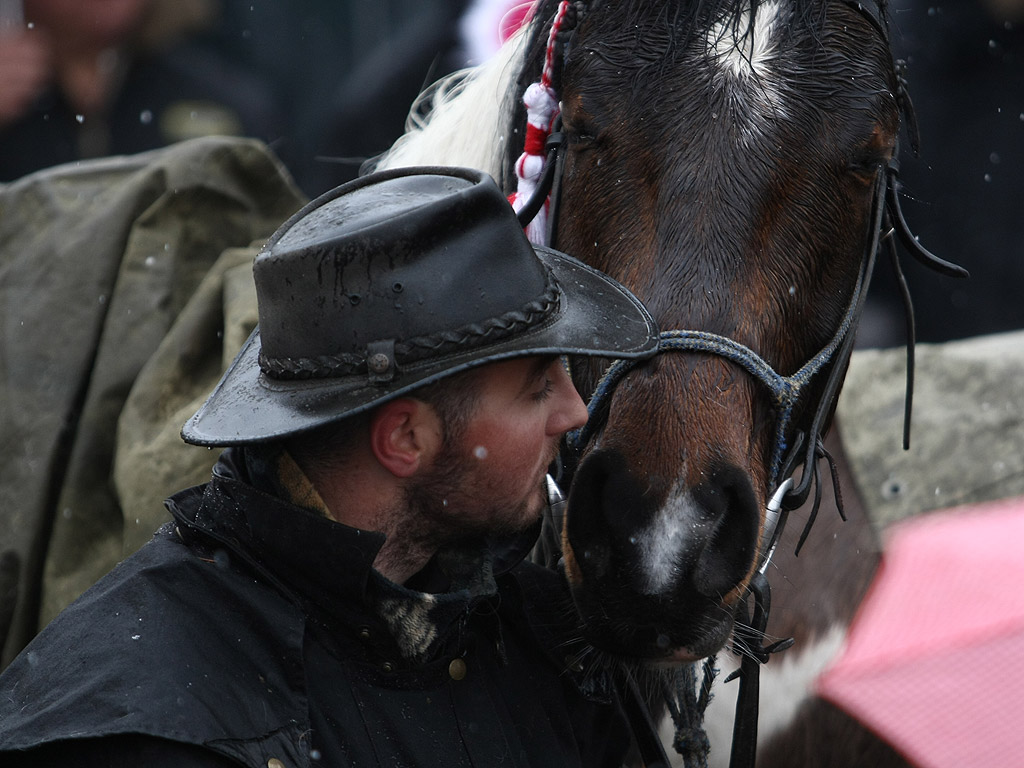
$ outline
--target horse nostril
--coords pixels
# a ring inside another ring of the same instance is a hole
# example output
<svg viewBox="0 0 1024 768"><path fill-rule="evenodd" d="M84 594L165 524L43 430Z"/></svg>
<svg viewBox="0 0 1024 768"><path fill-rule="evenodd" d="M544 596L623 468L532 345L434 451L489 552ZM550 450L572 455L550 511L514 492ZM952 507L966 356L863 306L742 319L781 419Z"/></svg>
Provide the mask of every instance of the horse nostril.
<svg viewBox="0 0 1024 768"><path fill-rule="evenodd" d="M599 560L607 560L606 554L599 558L595 553L605 533L600 517L597 513L604 485L607 478L605 463L600 455L592 455L582 462L576 473L571 486L568 498L565 534L579 567L587 574L593 575L594 569L604 570Z"/></svg>
<svg viewBox="0 0 1024 768"><path fill-rule="evenodd" d="M605 535L615 540L628 536L637 519L637 509L642 503L642 490L639 483L628 470L624 457L615 450L596 451L585 458L577 472L570 493L569 509L576 511L572 516L592 535Z"/></svg>
<svg viewBox="0 0 1024 768"><path fill-rule="evenodd" d="M567 526L567 537L579 563L587 574L595 577L604 574L608 569L616 542L626 542L635 532L638 518L643 517L638 507L642 506L640 485L627 470L624 458L616 451L596 451L584 459L577 471L569 494Z"/></svg>
<svg viewBox="0 0 1024 768"><path fill-rule="evenodd" d="M706 511L710 528L708 539L700 553L693 574L693 584L698 592L709 598L721 598L730 592L746 578L754 558L760 520L758 503L751 483L746 473L735 467L723 467L713 472L709 481L694 489L694 498Z"/></svg>

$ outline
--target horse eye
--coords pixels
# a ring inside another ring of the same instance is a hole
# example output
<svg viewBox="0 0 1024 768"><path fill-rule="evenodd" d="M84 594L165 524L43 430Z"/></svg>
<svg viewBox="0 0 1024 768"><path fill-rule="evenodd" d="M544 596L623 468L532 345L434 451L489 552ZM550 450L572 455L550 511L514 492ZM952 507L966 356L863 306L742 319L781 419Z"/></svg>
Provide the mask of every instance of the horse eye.
<svg viewBox="0 0 1024 768"><path fill-rule="evenodd" d="M568 136L569 142L578 148L582 146L593 144L596 140L596 136L588 132L579 132L569 131Z"/></svg>
<svg viewBox="0 0 1024 768"><path fill-rule="evenodd" d="M585 123L578 126L566 121L564 129L570 143L578 146L591 144L597 141L599 131L593 126Z"/></svg>
<svg viewBox="0 0 1024 768"><path fill-rule="evenodd" d="M854 146L850 164L852 170L868 171L873 173L878 167L886 165L893 156L895 149L895 136L889 131L880 125L874 125L865 137Z"/></svg>
<svg viewBox="0 0 1024 768"><path fill-rule="evenodd" d="M847 166L848 171L862 181L869 183L874 180L878 172L887 165L893 154L893 149L888 143L880 141L876 135L869 140L853 150L852 156L848 159Z"/></svg>
<svg viewBox="0 0 1024 768"><path fill-rule="evenodd" d="M880 158L874 157L870 158L866 157L856 157L847 166L848 171L853 174L871 181L875 176L885 165L885 161Z"/></svg>

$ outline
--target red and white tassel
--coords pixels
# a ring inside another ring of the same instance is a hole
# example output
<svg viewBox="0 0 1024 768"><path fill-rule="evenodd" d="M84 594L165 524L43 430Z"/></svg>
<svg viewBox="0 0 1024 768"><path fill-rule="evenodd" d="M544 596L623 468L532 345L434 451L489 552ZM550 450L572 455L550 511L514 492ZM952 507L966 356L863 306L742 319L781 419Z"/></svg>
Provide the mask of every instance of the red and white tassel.
<svg viewBox="0 0 1024 768"><path fill-rule="evenodd" d="M551 83L556 38L571 2L564 0L559 5L548 37L545 60L540 81L532 84L526 89L523 98L527 111L527 124L523 154L516 160L517 189L508 199L517 213L532 196L537 187L546 163L545 145L553 123L559 112L559 103ZM545 200L538 213L526 228L527 238L535 244L547 245L547 221L549 200Z"/></svg>

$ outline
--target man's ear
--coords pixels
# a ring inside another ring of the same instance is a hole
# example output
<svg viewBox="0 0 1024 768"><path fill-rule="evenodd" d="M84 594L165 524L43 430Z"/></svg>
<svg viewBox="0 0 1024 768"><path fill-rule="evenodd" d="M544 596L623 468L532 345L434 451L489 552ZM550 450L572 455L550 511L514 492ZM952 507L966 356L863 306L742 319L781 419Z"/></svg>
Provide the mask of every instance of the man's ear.
<svg viewBox="0 0 1024 768"><path fill-rule="evenodd" d="M370 446L380 465L397 477L410 477L431 462L441 445L442 431L440 420L433 408L424 402L413 398L400 398L378 406L370 421Z"/></svg>

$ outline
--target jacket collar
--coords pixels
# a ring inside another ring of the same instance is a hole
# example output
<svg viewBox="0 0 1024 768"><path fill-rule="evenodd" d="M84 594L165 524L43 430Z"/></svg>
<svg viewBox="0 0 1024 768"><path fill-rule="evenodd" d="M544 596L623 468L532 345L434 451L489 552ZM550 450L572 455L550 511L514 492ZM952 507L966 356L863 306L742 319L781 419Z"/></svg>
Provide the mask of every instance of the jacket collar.
<svg viewBox="0 0 1024 768"><path fill-rule="evenodd" d="M286 501L282 497L296 498L294 488L283 488L272 455L250 449L230 448L221 455L209 485L173 496L167 503L178 523L220 544L213 557L239 557L260 572L322 624L355 628L365 624L368 615L375 617L385 626L401 657L411 662L423 662L438 654L474 610L497 596L496 577L522 560L537 532L530 531L509 541L470 543L438 553L421 573L404 586L392 583L371 567L385 539L384 534L357 529L328 519L324 514Z"/></svg>

